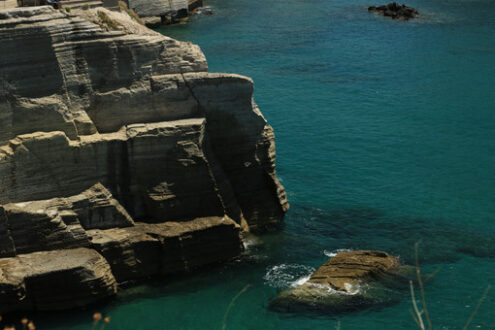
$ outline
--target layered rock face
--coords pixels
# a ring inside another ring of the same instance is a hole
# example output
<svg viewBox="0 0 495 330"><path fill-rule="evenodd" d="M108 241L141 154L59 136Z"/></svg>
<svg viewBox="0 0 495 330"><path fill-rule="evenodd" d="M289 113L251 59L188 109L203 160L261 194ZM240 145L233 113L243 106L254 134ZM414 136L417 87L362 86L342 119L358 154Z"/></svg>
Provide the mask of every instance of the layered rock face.
<svg viewBox="0 0 495 330"><path fill-rule="evenodd" d="M189 0L138 0L129 0L129 7L136 11L139 15L144 17L155 16L161 16L179 12L177 11L185 10L187 16L187 12L189 4Z"/></svg>
<svg viewBox="0 0 495 330"><path fill-rule="evenodd" d="M253 83L249 78L231 74L208 74L205 57L197 46L168 38L141 27L133 29L130 22L122 22L120 31L105 31L96 23L46 7L34 7L0 11L0 192L0 311L22 309L47 309L80 305L116 293L116 283L159 275L178 273L234 257L242 251L240 232L250 230L263 230L281 221L288 207L284 189L276 179L274 134L252 99ZM70 289L56 288L55 302L38 298L43 293L38 284L57 286L59 277L69 278L67 283L74 283L76 302L64 305L64 301L71 298ZM56 260L71 259L74 253L74 262L65 264ZM33 277L45 282L33 282Z"/></svg>
<svg viewBox="0 0 495 330"><path fill-rule="evenodd" d="M115 295L117 291L117 284L106 260L95 250L83 248L75 249L37 252L30 254L22 254L14 258L0 258L0 309L4 313L21 309L54 310L71 308L83 306L96 300Z"/></svg>

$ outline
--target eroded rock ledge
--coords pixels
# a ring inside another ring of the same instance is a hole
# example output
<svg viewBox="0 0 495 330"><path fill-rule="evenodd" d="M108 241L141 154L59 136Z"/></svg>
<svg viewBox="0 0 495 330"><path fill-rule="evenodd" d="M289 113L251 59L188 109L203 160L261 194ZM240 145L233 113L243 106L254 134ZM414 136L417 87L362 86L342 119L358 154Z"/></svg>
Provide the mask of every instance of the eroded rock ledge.
<svg viewBox="0 0 495 330"><path fill-rule="evenodd" d="M131 21L120 22L121 31L105 31L95 23L48 7L34 7L0 11L0 246L0 314L16 310L69 308L86 304L116 293L118 283L159 275L176 274L235 257L242 251L241 231L262 230L281 221L288 207L285 191L276 178L274 135L253 100L253 82L248 78L232 74L209 73L205 58L198 46L173 40L137 25Z"/></svg>
<svg viewBox="0 0 495 330"><path fill-rule="evenodd" d="M299 286L281 292L275 300L271 303L270 308L284 312L305 311L322 312L326 314L360 310L376 304L383 304L392 302L394 288L405 287L408 278L411 274L411 268L401 264L399 258L380 251L347 251L339 253L330 259L311 275L307 281Z"/></svg>

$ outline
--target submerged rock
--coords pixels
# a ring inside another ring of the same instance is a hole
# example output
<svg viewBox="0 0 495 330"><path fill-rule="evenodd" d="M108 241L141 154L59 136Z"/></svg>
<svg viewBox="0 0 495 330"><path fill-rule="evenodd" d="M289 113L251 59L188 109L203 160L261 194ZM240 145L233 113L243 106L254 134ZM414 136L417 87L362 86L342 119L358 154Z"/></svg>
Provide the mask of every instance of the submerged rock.
<svg viewBox="0 0 495 330"><path fill-rule="evenodd" d="M330 259L311 276L308 281L297 287L281 292L271 306L274 309L281 311L316 310L339 312L364 308L379 302L385 302L389 300L389 291L393 287L407 283L402 275L406 269L401 266L398 258L382 252L368 251L348 251L339 253Z"/></svg>
<svg viewBox="0 0 495 330"><path fill-rule="evenodd" d="M378 13L386 17L390 17L393 19L404 20L408 20L416 17L420 14L415 8L409 7L405 5L400 5L395 2L386 5L378 6L370 6L367 11Z"/></svg>

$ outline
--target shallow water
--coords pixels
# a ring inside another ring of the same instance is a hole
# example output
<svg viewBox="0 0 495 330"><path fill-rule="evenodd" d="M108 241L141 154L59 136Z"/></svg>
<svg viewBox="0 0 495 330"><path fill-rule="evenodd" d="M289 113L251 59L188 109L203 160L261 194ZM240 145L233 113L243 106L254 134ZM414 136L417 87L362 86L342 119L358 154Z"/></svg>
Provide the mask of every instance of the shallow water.
<svg viewBox="0 0 495 330"><path fill-rule="evenodd" d="M112 303L65 314L40 315L38 324L43 328L66 329L87 329L92 311L98 310L112 316L111 329L221 329L228 305L238 293L245 289L233 304L225 321L228 329L334 329L339 321L341 329L416 329L409 313L411 303L407 290L396 292L397 300L360 312L332 315L325 314L279 313L268 308L276 293L300 281L339 249L379 249L398 255L407 263L413 263L413 243L420 241L420 260L424 274L440 270L426 285L427 302L435 329L462 329L486 286L495 282L495 1L415 0L408 2L423 14L421 18L410 22L397 22L367 13L367 1L305 0L210 0L213 16L195 16L188 24L160 29L165 35L199 44L207 57L211 72L235 72L254 78L256 101L276 133L278 173L287 190L292 207L281 231L262 236L260 245L253 243L244 259L177 280L140 286L126 290ZM495 288L483 302L470 328L495 329Z"/></svg>

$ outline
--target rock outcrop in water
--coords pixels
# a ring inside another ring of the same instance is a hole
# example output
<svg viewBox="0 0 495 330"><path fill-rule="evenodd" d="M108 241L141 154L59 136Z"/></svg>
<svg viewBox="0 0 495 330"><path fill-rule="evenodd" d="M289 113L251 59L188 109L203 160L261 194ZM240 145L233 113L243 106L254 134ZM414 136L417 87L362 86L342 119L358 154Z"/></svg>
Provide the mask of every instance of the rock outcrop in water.
<svg viewBox="0 0 495 330"><path fill-rule="evenodd" d="M399 5L395 2L386 5L378 6L369 6L368 11L380 14L386 17L389 17L393 19L402 20L408 20L416 17L420 14L415 8L409 7L405 5Z"/></svg>
<svg viewBox="0 0 495 330"><path fill-rule="evenodd" d="M308 281L298 287L281 292L277 298L272 304L272 308L283 311L314 310L337 312L360 309L387 300L387 286L395 286L399 284L403 274L407 271L407 267L401 266L398 258L389 255L383 252L367 251L351 251L339 253L330 259L313 274Z"/></svg>
<svg viewBox="0 0 495 330"><path fill-rule="evenodd" d="M193 12L199 7L203 6L203 0L127 0L130 8L132 9L143 19L147 26L154 28L164 25L180 22L183 19L187 18L189 14Z"/></svg>
<svg viewBox="0 0 495 330"><path fill-rule="evenodd" d="M106 31L90 21L45 6L0 11L0 199L0 314L14 310L67 308L83 305L116 293L118 283L160 275L177 274L237 256L242 251L241 230L263 230L280 222L288 206L284 190L276 178L274 135L252 98L253 82L248 78L237 75L208 73L205 57L197 46L177 41L126 22L117 22L121 31ZM107 11L109 17L116 20L121 18Z"/></svg>

